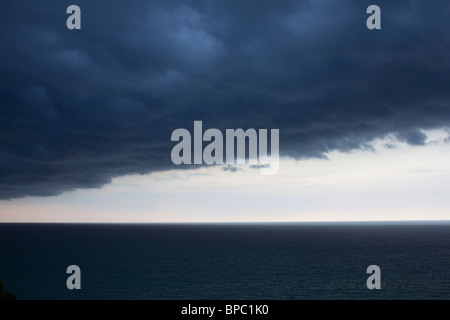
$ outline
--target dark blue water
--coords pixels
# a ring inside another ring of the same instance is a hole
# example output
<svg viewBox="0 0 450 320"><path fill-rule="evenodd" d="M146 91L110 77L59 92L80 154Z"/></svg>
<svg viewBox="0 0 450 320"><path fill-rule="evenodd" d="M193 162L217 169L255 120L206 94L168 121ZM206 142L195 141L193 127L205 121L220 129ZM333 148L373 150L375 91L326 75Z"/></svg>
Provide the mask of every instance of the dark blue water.
<svg viewBox="0 0 450 320"><path fill-rule="evenodd" d="M148 224L136 225L102 224L0 224L0 277L6 288L15 293L18 299L450 299L450 223L342 224L313 224L163 225ZM67 290L66 285L66 267L73 264L81 268L81 290ZM366 268L373 263L381 268L381 290L368 290Z"/></svg>

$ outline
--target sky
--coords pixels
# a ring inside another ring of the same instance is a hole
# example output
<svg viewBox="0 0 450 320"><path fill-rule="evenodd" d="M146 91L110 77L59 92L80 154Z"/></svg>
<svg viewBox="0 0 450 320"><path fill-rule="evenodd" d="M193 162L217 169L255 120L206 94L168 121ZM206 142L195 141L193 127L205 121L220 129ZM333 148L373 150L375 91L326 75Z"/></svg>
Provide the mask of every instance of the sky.
<svg viewBox="0 0 450 320"><path fill-rule="evenodd" d="M32 1L0 2L0 222L202 222L450 220L450 26L448 1L438 0L431 4L420 0L378 1L345 0L287 1L82 1ZM194 121L202 121L203 129L279 129L279 170L275 175L263 176L257 167L248 164L200 165L176 165L171 161L172 132L181 127L193 132ZM81 30L68 30L66 8L73 3L81 7ZM381 8L381 30L368 30L366 8L374 3Z"/></svg>

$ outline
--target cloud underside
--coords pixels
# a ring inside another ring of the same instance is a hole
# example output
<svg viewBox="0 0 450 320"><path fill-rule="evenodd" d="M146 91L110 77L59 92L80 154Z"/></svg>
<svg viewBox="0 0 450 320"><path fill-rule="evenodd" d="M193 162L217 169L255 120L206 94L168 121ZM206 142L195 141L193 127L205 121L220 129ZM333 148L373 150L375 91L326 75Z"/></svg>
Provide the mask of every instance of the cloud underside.
<svg viewBox="0 0 450 320"><path fill-rule="evenodd" d="M432 5L419 1L378 2L382 12L382 29L369 31L365 26L367 1L324 1L94 1L78 1L82 15L82 30L67 30L65 23L68 2L40 1L5 2L0 4L0 200L28 196L47 196L78 188L100 187L118 176L137 173L141 174L174 168L169 154L174 144L170 139L172 131L178 128L193 129L193 120L202 120L204 128L280 129L280 154L298 158L322 157L331 150L347 151L367 147L371 140L391 134L412 145L423 145L427 139L422 130L449 127L450 111L450 39L448 35L450 6L447 1L434 1ZM233 166L223 170L235 171Z"/></svg>

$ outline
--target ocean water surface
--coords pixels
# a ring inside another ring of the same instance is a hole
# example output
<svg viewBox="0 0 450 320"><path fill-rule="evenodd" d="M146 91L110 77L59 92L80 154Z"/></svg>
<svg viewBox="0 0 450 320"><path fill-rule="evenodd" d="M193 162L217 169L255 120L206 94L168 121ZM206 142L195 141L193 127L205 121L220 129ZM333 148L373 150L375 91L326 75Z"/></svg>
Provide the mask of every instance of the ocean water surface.
<svg viewBox="0 0 450 320"><path fill-rule="evenodd" d="M289 300L316 299L450 299L450 224L441 222L399 222L395 223L308 223L244 224L0 224L0 281L20 299L259 299ZM66 270L69 265L78 265L81 270L81 290L67 290L66 283L68 276ZM366 286L368 265L378 265L381 269L381 290L369 290Z"/></svg>

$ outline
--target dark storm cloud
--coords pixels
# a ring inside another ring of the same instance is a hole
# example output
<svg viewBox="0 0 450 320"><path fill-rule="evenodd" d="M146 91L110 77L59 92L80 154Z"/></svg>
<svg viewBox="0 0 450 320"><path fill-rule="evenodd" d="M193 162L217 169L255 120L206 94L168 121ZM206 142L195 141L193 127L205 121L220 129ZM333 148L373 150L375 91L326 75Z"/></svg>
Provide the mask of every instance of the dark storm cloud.
<svg viewBox="0 0 450 320"><path fill-rule="evenodd" d="M192 130L194 120L202 120L204 128L280 128L280 153L298 158L321 157L330 150L349 151L356 148L368 148L372 139L392 134L413 145L424 144L426 138L421 130L449 126L450 112L450 29L448 1L376 1L382 11L382 30L370 31L365 28L367 1L76 1L82 12L82 30L66 29L66 8L73 2L59 1L3 1L0 6L0 198L4 199L33 195L51 195L78 188L100 187L116 176L173 168L170 158L172 130L182 127Z"/></svg>
<svg viewBox="0 0 450 320"><path fill-rule="evenodd" d="M418 130L409 130L411 131L406 131L396 134L400 141L401 140L405 141L410 144L413 145L424 145L427 138L427 136L422 132Z"/></svg>

